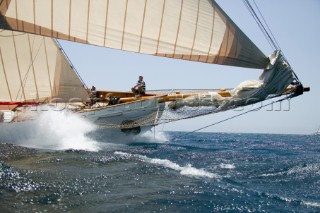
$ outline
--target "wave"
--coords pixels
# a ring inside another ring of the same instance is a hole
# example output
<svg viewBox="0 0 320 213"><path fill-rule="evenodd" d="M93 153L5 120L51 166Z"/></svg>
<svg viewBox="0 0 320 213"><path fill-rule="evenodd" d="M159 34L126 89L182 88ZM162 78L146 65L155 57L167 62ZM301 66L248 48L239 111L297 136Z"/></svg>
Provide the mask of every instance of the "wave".
<svg viewBox="0 0 320 213"><path fill-rule="evenodd" d="M299 165L289 168L288 167L286 171L283 171L272 173L261 174L260 176L263 177L270 177L283 176L287 176L301 178L313 176L319 176L320 174L320 164L318 163L311 163L309 164Z"/></svg>
<svg viewBox="0 0 320 213"><path fill-rule="evenodd" d="M188 177L205 178L218 178L220 177L216 174L206 171L203 169L198 169L194 167L193 168L191 164L187 164L186 166L181 166L167 159L149 158L145 156L136 154L133 154L117 151L113 154L119 155L127 159L135 158L139 160L144 162L163 166L180 172L181 175L190 176Z"/></svg>
<svg viewBox="0 0 320 213"><path fill-rule="evenodd" d="M233 164L228 164L222 163L218 166L221 168L226 169L235 169L235 165Z"/></svg>
<svg viewBox="0 0 320 213"><path fill-rule="evenodd" d="M316 207L320 207L320 203L318 202L308 202L304 201L301 203L307 206Z"/></svg>

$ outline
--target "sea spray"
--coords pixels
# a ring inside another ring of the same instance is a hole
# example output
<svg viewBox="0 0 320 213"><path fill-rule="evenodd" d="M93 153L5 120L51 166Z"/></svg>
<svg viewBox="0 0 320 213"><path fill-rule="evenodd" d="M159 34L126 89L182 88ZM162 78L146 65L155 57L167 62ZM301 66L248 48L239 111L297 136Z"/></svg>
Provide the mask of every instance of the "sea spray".
<svg viewBox="0 0 320 213"><path fill-rule="evenodd" d="M102 127L98 127L94 130L89 132L87 135L89 137L93 140L109 144L109 145L113 144L114 146L115 144L120 145L138 143L160 143L158 144L164 143L169 141L168 137L166 133L161 131L155 132L151 130L147 131L144 132L137 135L133 134L129 134L127 135L117 129L107 128Z"/></svg>
<svg viewBox="0 0 320 213"><path fill-rule="evenodd" d="M96 151L100 150L99 144L97 141L93 140L87 136L87 133L96 129L95 125L75 114L64 111L48 111L41 114L38 119L24 122L4 124L1 124L0 137L0 142L6 142L29 147L42 149L57 150L75 149L91 151Z"/></svg>

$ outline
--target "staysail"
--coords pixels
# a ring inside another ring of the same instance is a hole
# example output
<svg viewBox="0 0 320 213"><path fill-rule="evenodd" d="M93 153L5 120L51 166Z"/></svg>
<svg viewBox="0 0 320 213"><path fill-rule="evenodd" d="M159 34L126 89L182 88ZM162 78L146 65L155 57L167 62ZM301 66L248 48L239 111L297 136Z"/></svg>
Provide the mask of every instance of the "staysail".
<svg viewBox="0 0 320 213"><path fill-rule="evenodd" d="M61 102L66 102L76 98L83 100L88 99L88 94L83 84L62 52L54 39L41 36L24 33L5 30L0 30L0 101L1 105L12 105L25 102L46 102L50 101Z"/></svg>
<svg viewBox="0 0 320 213"><path fill-rule="evenodd" d="M0 4L1 15L0 20L0 25L2 29L18 31L88 44L135 52L180 59L233 66L265 69L269 60L231 20L213 0L93 0L43 0L39 1L29 0L2 0Z"/></svg>

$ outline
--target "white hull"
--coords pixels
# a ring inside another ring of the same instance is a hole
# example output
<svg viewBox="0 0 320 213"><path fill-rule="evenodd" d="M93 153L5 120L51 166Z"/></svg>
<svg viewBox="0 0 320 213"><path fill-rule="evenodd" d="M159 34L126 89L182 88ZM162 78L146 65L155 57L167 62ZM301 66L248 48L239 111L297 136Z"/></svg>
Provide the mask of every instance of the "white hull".
<svg viewBox="0 0 320 213"><path fill-rule="evenodd" d="M114 105L105 105L102 103L98 103L93 107L86 109L81 109L75 104L70 104L62 103L55 105L27 106L18 107L16 111L2 110L2 118L0 123L20 122L37 119L40 115L50 111L70 111L82 117L100 127L99 131L103 132L103 135L113 136L126 135L136 135L148 131L156 124L162 113L165 105L164 103L158 103L159 97L153 97L146 99L141 99L133 102Z"/></svg>
<svg viewBox="0 0 320 213"><path fill-rule="evenodd" d="M93 109L83 110L79 112L79 114L92 122L97 125L109 132L117 134L121 132L127 134L137 134L142 133L151 129L155 125L157 121L160 117L163 110L165 104L159 104L158 101L159 98L151 98L153 99L142 100L130 103L116 105L114 106L107 106L99 108Z"/></svg>

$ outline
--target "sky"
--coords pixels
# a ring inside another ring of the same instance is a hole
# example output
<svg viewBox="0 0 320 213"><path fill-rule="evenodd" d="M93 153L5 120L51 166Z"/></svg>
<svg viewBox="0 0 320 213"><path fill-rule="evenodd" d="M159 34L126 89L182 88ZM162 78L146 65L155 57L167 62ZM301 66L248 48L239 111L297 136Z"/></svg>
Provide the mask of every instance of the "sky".
<svg viewBox="0 0 320 213"><path fill-rule="evenodd" d="M292 134L314 134L320 126L320 40L320 0L308 0L304 1L298 0L255 0L262 14L288 61L304 86L310 87L311 91L291 100L273 105L202 130L208 132L259 133ZM181 88L182 89L232 88L244 81L258 79L263 70L240 68L170 59L162 57L157 57L105 48L63 41L59 41L69 58L88 87L95 85L98 90L127 91L136 83L139 75L143 75L148 90ZM260 29L241 0L217 0L217 2L250 39L260 48L265 55L270 55L273 51ZM246 107L243 111L233 110L157 126L157 131L193 131L253 108L258 105Z"/></svg>

